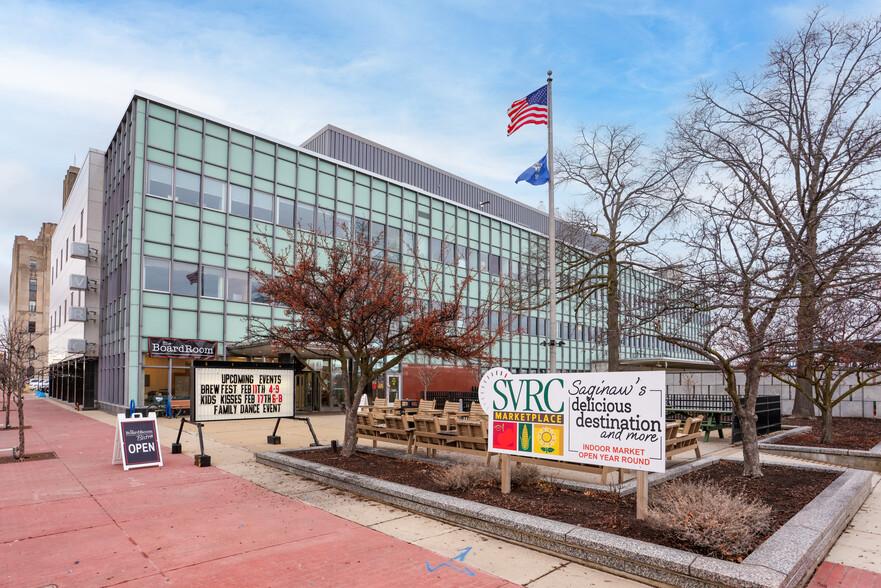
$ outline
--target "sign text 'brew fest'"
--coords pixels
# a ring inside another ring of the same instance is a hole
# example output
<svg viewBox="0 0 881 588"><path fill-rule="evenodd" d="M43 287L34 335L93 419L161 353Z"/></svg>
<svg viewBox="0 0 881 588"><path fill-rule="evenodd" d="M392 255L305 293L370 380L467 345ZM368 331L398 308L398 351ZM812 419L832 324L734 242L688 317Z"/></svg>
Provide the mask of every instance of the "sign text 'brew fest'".
<svg viewBox="0 0 881 588"><path fill-rule="evenodd" d="M664 472L665 465L665 372L608 372L553 374L513 374L502 368L494 368L485 373L479 385L480 403L489 415L489 447L492 452L654 472Z"/></svg>

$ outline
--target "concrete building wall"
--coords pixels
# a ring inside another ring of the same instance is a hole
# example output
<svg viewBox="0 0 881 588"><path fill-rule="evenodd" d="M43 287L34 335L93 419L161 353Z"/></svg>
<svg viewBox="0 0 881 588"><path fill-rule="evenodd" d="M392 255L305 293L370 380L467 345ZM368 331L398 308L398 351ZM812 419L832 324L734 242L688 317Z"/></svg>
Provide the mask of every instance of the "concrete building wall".
<svg viewBox="0 0 881 588"><path fill-rule="evenodd" d="M12 254L12 268L10 278L9 318L11 322L29 331L33 339L34 352L29 365L33 367L34 377L44 377L47 365L49 318L49 274L51 239L56 226L54 223L43 223L38 236L33 240L21 235L15 237Z"/></svg>

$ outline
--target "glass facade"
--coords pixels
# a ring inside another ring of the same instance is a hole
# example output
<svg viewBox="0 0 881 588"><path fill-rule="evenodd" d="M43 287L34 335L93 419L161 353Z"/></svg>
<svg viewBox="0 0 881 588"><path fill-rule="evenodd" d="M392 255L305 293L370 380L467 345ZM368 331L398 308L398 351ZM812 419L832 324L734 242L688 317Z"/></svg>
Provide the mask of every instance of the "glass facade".
<svg viewBox="0 0 881 588"><path fill-rule="evenodd" d="M231 360L226 348L243 340L251 320L284 321L283 311L269 307L250 279L248 269L272 270L254 240L263 239L276 253L292 246L288 230L315 231L332 238L360 231L378 240L375 255L388 255L389 261L410 269L418 260L447 285L470 269L479 274L468 290L468 305L476 307L500 276L518 280L532 270L527 255L546 239L541 233L346 165L327 160L293 146L273 142L147 98L135 97L108 149L105 176L104 225L102 271L99 402L125 406L132 399L142 403L153 395L184 390L184 366L146 355L149 337L218 340L219 358ZM598 297L575 312L575 303L563 302L558 307L558 337L567 343L557 351L560 371L589 371L592 362L602 358L603 300ZM511 318L515 333L494 351L506 367L521 373L546 370L547 348L538 344L549 337L546 312L535 311L520 315L497 315L492 322ZM687 356L648 337L625 337L621 357ZM624 276L625 302L633 305L646 304L657 285L652 276ZM333 378L334 366L325 366L329 378Z"/></svg>

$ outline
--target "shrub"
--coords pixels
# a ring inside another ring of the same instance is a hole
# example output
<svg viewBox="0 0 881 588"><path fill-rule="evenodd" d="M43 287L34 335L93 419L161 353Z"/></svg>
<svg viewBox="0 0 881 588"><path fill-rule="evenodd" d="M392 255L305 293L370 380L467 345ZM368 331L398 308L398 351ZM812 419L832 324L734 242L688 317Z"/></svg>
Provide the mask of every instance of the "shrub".
<svg viewBox="0 0 881 588"><path fill-rule="evenodd" d="M771 507L761 502L739 495L734 495L717 483L677 481L666 484L652 498L646 521L652 527L672 534L710 552L715 555L738 560L748 554L761 536L769 532L771 527Z"/></svg>
<svg viewBox="0 0 881 588"><path fill-rule="evenodd" d="M511 468L511 480L512 486L528 486L534 484L540 480L540 474L537 466L525 464L521 464L518 466Z"/></svg>
<svg viewBox="0 0 881 588"><path fill-rule="evenodd" d="M432 476L433 481L446 490L466 490L489 483L493 478L493 471L488 468L475 464L458 464L451 467L442 469Z"/></svg>

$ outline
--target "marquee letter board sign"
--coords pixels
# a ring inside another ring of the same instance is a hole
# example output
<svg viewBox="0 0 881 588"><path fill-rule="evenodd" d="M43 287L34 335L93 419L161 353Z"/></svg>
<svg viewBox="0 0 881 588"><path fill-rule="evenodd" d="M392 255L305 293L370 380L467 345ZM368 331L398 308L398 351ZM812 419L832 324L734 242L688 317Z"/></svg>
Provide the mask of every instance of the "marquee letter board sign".
<svg viewBox="0 0 881 588"><path fill-rule="evenodd" d="M146 419L137 413L133 413L131 418L126 418L124 414L118 414L112 461L112 464L123 463L124 471L135 468L163 465L159 440L155 413L150 413Z"/></svg>
<svg viewBox="0 0 881 588"><path fill-rule="evenodd" d="M191 399L192 421L199 422L269 418L290 418L295 416L294 387L294 370L292 366L282 364L222 362L194 362L194 388Z"/></svg>
<svg viewBox="0 0 881 588"><path fill-rule="evenodd" d="M536 458L545 458L585 464L659 472L665 471L665 411L666 377L663 371L639 372L606 372L551 374L513 374L502 368L494 368L485 373L479 385L480 404L489 415L489 451Z"/></svg>

